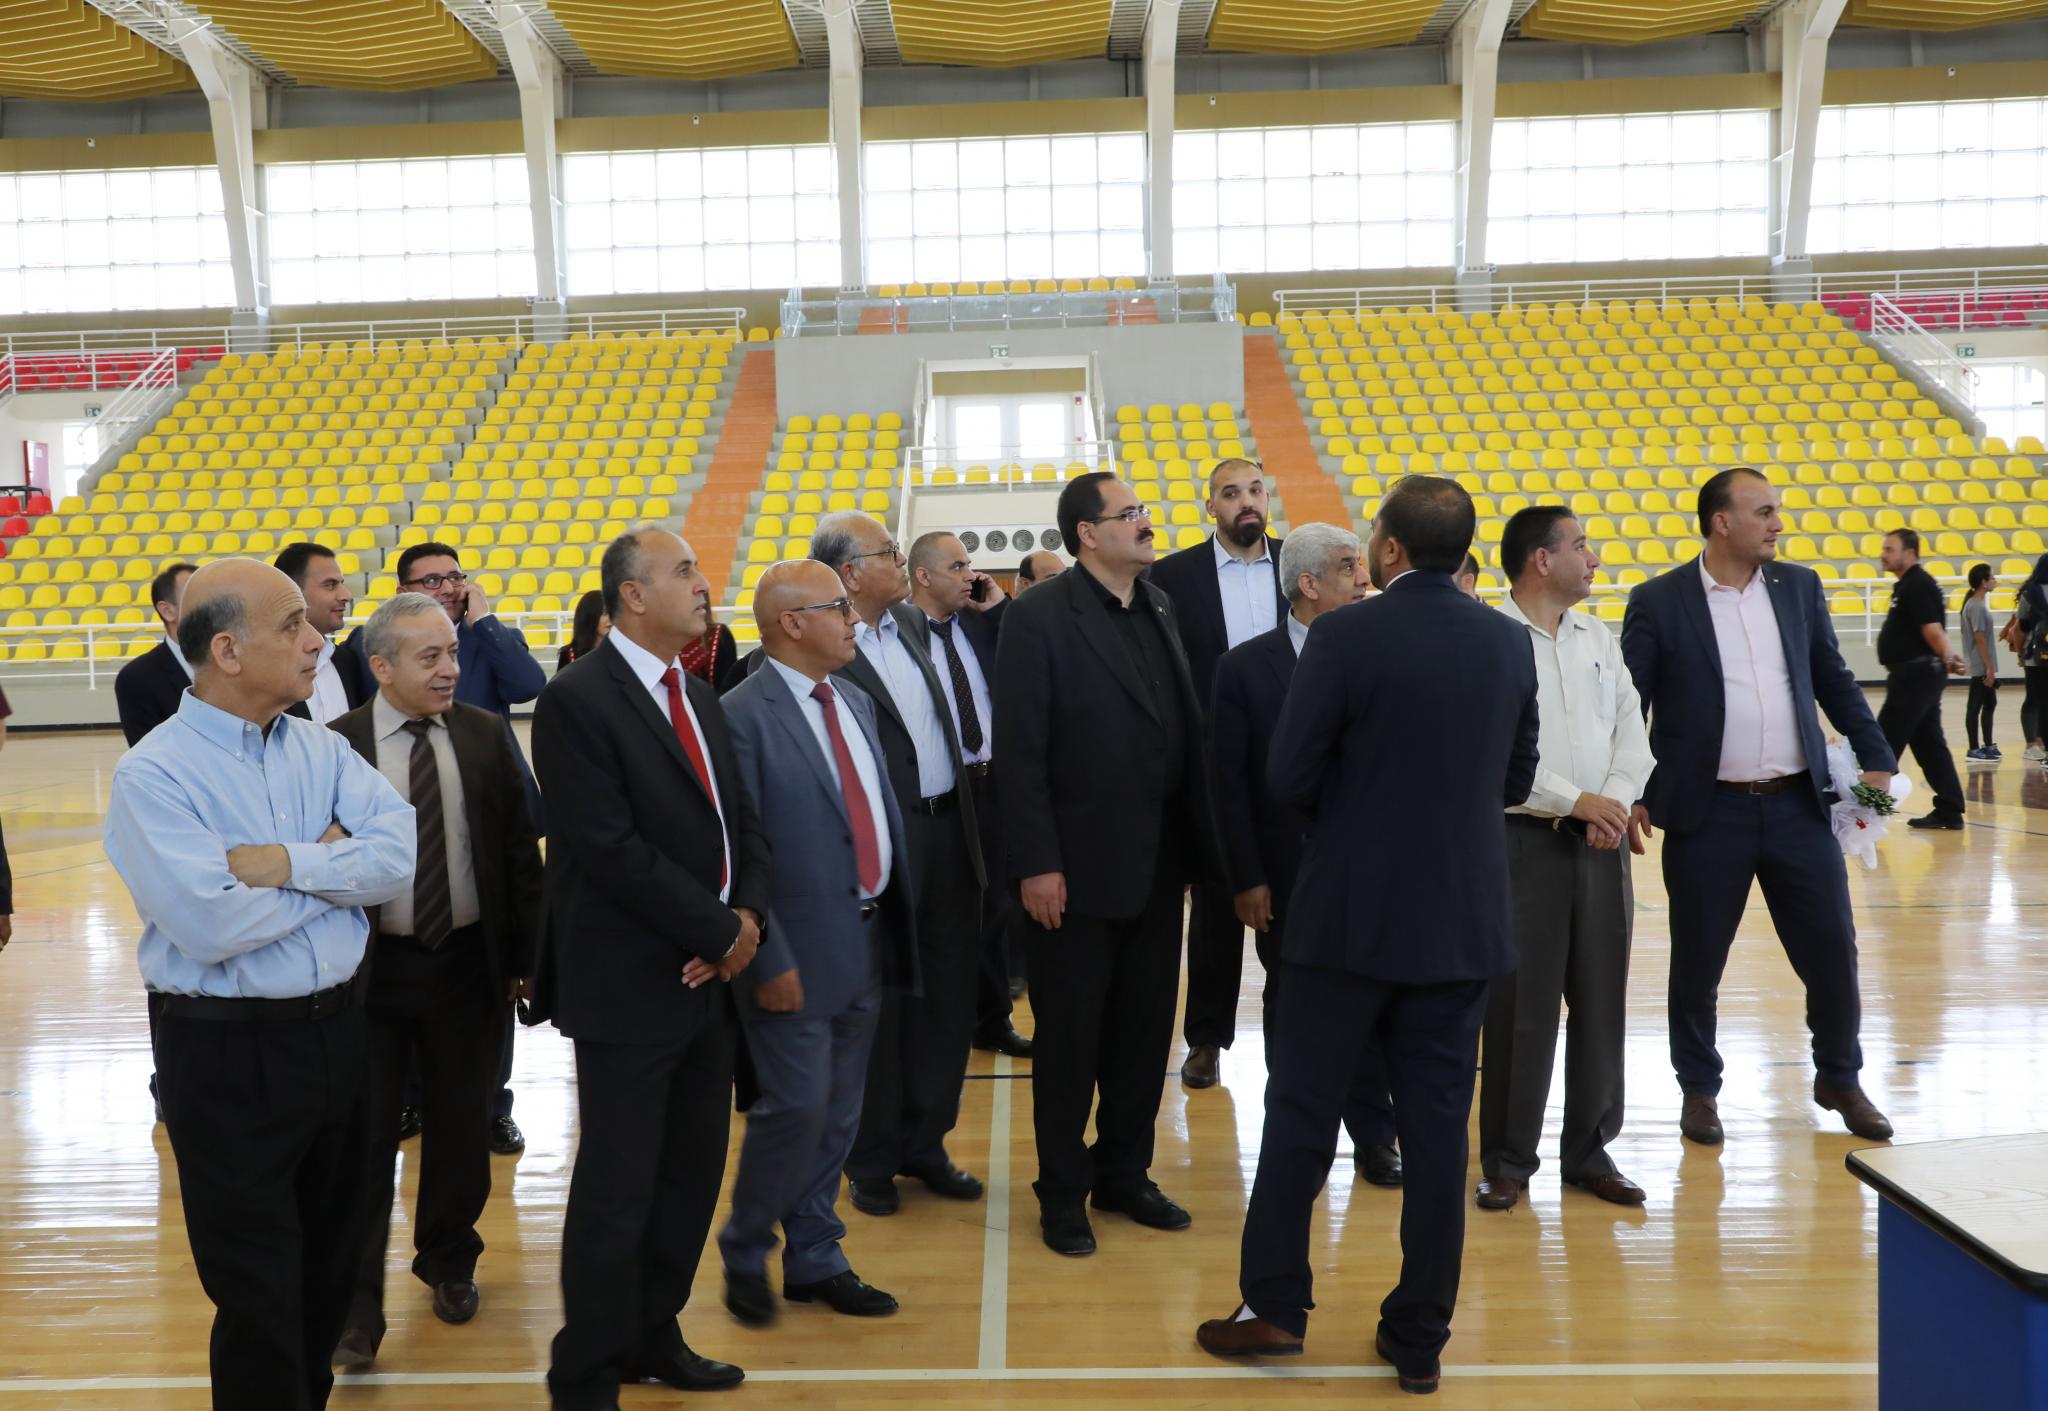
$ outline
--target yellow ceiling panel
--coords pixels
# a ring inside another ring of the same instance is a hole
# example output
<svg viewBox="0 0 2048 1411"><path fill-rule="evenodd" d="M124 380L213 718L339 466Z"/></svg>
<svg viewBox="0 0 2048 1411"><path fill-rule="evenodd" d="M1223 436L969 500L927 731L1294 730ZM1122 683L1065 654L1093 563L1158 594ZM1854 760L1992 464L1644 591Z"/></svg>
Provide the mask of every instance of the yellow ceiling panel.
<svg viewBox="0 0 2048 1411"><path fill-rule="evenodd" d="M2048 0L1851 0L1842 18L1847 23L1881 27L1928 30L1950 30L2048 17Z"/></svg>
<svg viewBox="0 0 2048 1411"><path fill-rule="evenodd" d="M901 56L906 63L934 63L1001 67L1105 55L1113 0L893 0L892 10Z"/></svg>
<svg viewBox="0 0 2048 1411"><path fill-rule="evenodd" d="M1518 30L1524 37L1612 44L1627 44L1706 33L1738 23L1757 10L1756 0L1538 0L1522 19Z"/></svg>
<svg viewBox="0 0 2048 1411"><path fill-rule="evenodd" d="M100 100L129 98L193 88L197 84L189 69L174 57L80 0L0 0L0 96L77 100Z"/></svg>
<svg viewBox="0 0 2048 1411"><path fill-rule="evenodd" d="M1315 55L1413 42L1427 21L1441 9L1440 0L1326 0L1318 4L1305 4L1298 0L1217 0L1207 41L1212 49L1307 55Z"/></svg>
<svg viewBox="0 0 2048 1411"><path fill-rule="evenodd" d="M406 90L494 77L499 69L495 59L439 0L192 0L192 4L255 52L302 84L358 89Z"/></svg>
<svg viewBox="0 0 2048 1411"><path fill-rule="evenodd" d="M800 52L781 0L549 0L551 10L599 70L608 74L703 79L756 73L797 65Z"/></svg>

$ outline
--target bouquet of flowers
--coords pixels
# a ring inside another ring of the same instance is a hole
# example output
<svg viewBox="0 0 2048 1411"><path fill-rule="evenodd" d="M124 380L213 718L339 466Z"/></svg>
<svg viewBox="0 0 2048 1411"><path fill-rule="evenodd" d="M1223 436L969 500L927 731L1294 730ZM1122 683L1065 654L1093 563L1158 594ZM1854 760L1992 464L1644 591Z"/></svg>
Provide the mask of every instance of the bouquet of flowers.
<svg viewBox="0 0 2048 1411"><path fill-rule="evenodd" d="M1911 793L1911 780L1902 774L1894 777L1890 793L1861 782L1855 757L1845 740L1832 742L1827 753L1830 784L1837 800L1830 809L1832 829L1846 856L1860 857L1867 869L1877 867L1876 844L1888 832L1887 820Z"/></svg>

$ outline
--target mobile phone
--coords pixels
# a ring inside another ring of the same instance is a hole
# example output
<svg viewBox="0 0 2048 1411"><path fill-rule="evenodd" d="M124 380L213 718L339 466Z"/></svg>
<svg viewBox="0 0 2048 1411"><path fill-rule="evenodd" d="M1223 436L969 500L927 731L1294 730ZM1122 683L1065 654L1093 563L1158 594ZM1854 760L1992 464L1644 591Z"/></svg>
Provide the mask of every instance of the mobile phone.
<svg viewBox="0 0 2048 1411"><path fill-rule="evenodd" d="M990 581L986 575L980 575L975 578L970 589L970 599L976 602L985 601L988 595Z"/></svg>

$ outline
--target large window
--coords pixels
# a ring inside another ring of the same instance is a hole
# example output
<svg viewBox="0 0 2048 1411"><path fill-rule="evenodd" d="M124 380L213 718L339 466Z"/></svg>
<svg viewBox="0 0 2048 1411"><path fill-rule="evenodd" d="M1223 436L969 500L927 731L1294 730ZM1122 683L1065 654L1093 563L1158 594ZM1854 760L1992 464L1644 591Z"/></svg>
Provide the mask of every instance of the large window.
<svg viewBox="0 0 2048 1411"><path fill-rule="evenodd" d="M1985 424L1986 435L2002 438L2010 446L2016 446L2020 437L2048 438L2048 406L2044 406L2044 398L2048 398L2048 382L2040 367L2020 362L1978 362L1972 366L1978 377L1974 408Z"/></svg>
<svg viewBox="0 0 2048 1411"><path fill-rule="evenodd" d="M0 315L232 306L234 295L220 187L214 168L169 168L0 174Z"/></svg>
<svg viewBox="0 0 2048 1411"><path fill-rule="evenodd" d="M2048 231L2048 118L2042 98L2008 100L1832 107L1820 112L1808 246L1816 253L2037 244Z"/></svg>
<svg viewBox="0 0 2048 1411"><path fill-rule="evenodd" d="M536 291L528 187L523 157L498 156L279 164L265 167L272 304L283 305L338 302L530 296Z"/></svg>
<svg viewBox="0 0 2048 1411"><path fill-rule="evenodd" d="M1487 258L1501 264L1758 256L1767 251L1768 113L1758 110L1501 120L1494 127Z"/></svg>
<svg viewBox="0 0 2048 1411"><path fill-rule="evenodd" d="M1145 272L1144 138L1138 134L869 143L863 152L868 275L872 283L973 281L1139 275Z"/></svg>
<svg viewBox="0 0 2048 1411"><path fill-rule="evenodd" d="M834 170L829 146L798 146L570 154L562 158L570 292L575 295L789 288L797 284L837 286L840 278Z"/></svg>
<svg viewBox="0 0 2048 1411"><path fill-rule="evenodd" d="M1453 261L1455 125L1447 121L1398 124L1180 132L1174 136L1174 261L1178 268L1191 271L1252 272L1450 265Z"/></svg>

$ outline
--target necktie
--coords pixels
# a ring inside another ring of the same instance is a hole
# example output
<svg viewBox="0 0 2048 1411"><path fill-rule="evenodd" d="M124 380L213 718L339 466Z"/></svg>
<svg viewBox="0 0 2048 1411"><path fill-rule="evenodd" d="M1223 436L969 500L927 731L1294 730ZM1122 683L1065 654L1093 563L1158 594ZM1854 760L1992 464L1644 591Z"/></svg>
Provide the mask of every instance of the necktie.
<svg viewBox="0 0 2048 1411"><path fill-rule="evenodd" d="M882 882L879 844L867 794L862 784L838 716L834 692L828 684L819 682L810 695L820 703L831 742L854 843L857 874L863 891L872 896L880 891Z"/></svg>
<svg viewBox="0 0 2048 1411"><path fill-rule="evenodd" d="M410 800L416 813L417 845L413 898L415 939L428 949L439 948L453 931L452 902L446 847L445 823L437 760L430 742L430 723L413 719L403 727L412 735L409 764Z"/></svg>
<svg viewBox="0 0 2048 1411"><path fill-rule="evenodd" d="M943 645L958 712L960 740L964 753L970 756L979 752L984 742L984 733L962 656L953 638L956 621L944 622L930 621L931 628Z"/></svg>
<svg viewBox="0 0 2048 1411"><path fill-rule="evenodd" d="M716 806L716 799L704 747L692 725L686 705L679 675L674 666L665 670L660 680L667 690L672 727L707 797ZM721 816L721 889L730 882L729 872L724 855L723 820Z"/></svg>

